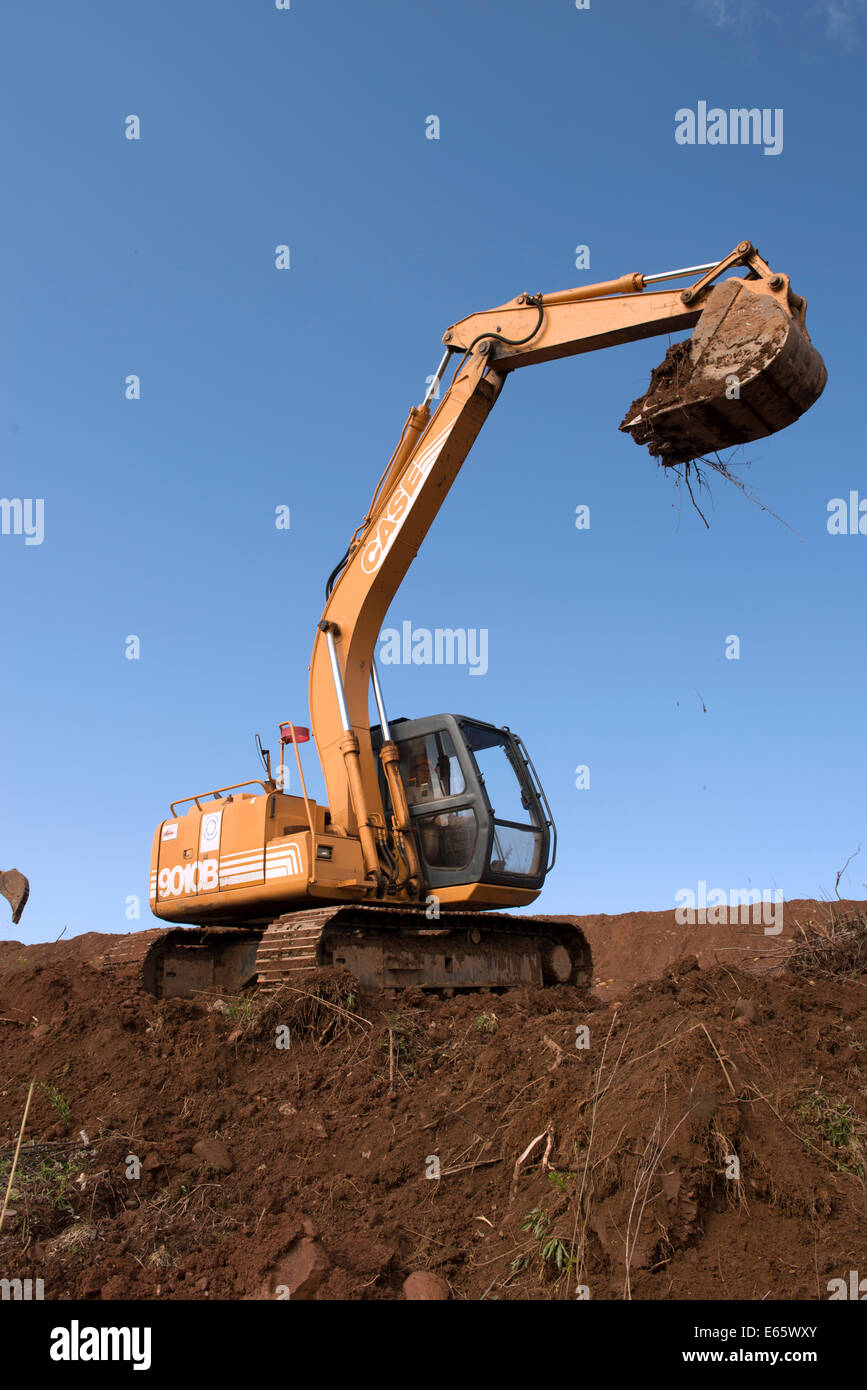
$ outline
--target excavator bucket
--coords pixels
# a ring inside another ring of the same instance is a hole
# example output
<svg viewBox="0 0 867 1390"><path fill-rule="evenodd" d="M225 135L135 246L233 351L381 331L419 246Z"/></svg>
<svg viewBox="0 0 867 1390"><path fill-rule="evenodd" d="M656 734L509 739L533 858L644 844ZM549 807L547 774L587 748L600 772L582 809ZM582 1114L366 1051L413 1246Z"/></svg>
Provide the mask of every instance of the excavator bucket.
<svg viewBox="0 0 867 1390"><path fill-rule="evenodd" d="M21 915L28 899L30 890L28 879L16 869L4 872L0 870L0 892L10 903L12 910L12 921L15 925L20 921Z"/></svg>
<svg viewBox="0 0 867 1390"><path fill-rule="evenodd" d="M813 405L823 391L828 375L823 361L800 324L772 294L752 291L742 279L727 279L717 284L711 291L691 338L675 344L652 374L648 392L633 403L619 427L666 466L685 463L723 448L749 443L788 427ZM804 302L792 297L801 308Z"/></svg>

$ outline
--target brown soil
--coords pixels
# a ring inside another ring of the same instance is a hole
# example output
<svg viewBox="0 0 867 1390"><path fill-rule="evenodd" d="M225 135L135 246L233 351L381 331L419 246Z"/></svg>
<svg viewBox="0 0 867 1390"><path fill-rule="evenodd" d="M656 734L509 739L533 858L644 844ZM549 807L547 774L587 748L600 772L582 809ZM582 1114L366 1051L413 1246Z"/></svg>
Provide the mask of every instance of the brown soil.
<svg viewBox="0 0 867 1390"><path fill-rule="evenodd" d="M601 1299L827 1298L827 1282L865 1267L865 1114L867 1110L867 987L861 978L808 978L780 973L786 938L829 908L805 902L787 904L785 936L768 939L759 928L678 927L671 912L577 919L594 949L597 983L589 998L568 987L433 999L415 991L360 998L346 979L275 1000L154 1000L120 973L103 973L90 964L113 940L95 933L47 946L0 943L0 1199L30 1080L36 1078L25 1147L0 1243L0 1277L44 1278L46 1298L268 1298L283 1284L303 1299L395 1299L413 1272L440 1276L412 1284L413 1296L454 1298L574 1299L576 1282ZM274 1046L282 1025L291 1029L288 1050ZM740 1179L725 1177L731 1154L740 1161ZM576 1048L576 1030L587 1025L590 1047ZM142 1162L138 1179L127 1176L129 1154Z"/></svg>
<svg viewBox="0 0 867 1390"><path fill-rule="evenodd" d="M654 454L654 436L651 422L643 417L656 407L671 405L689 398L686 396L691 370L689 338L672 344L667 350L662 362L652 370L647 390L632 402L619 427L622 431L628 431L639 445L649 444ZM630 428L630 423L639 416L643 418L638 423Z"/></svg>

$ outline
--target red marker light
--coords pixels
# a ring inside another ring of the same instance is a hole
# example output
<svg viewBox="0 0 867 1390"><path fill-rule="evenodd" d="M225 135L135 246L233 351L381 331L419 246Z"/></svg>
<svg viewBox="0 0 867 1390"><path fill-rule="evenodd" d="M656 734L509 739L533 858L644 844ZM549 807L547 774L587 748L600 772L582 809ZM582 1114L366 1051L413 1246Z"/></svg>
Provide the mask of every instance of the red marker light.
<svg viewBox="0 0 867 1390"><path fill-rule="evenodd" d="M305 743L310 740L310 732L308 728L301 726L294 726L294 742L298 744ZM281 730L281 742L284 744L293 743L293 737L292 730L286 722L280 726Z"/></svg>

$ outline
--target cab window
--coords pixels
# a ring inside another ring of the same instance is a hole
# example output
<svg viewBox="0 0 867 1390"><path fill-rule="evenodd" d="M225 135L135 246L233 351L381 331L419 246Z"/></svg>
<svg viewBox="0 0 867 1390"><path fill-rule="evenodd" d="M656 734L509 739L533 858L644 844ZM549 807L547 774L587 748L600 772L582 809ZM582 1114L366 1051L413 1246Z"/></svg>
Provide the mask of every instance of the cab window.
<svg viewBox="0 0 867 1390"><path fill-rule="evenodd" d="M465 789L465 780L449 733L444 729L429 734L407 740L399 745L401 774L409 807L443 800L461 794Z"/></svg>

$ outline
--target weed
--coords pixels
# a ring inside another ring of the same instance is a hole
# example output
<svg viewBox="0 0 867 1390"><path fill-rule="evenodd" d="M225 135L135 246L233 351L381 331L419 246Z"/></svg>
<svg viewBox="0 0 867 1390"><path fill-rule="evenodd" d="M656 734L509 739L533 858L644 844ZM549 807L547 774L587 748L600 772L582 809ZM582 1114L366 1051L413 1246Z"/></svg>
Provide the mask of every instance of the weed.
<svg viewBox="0 0 867 1390"><path fill-rule="evenodd" d="M242 995L226 1001L224 1011L228 1017L239 1019L243 1024L249 1024L255 1016L253 999L249 996Z"/></svg>
<svg viewBox="0 0 867 1390"><path fill-rule="evenodd" d="M521 1225L521 1231L529 1230L537 1241L541 1241L550 1225L550 1217L540 1208L535 1208L525 1217Z"/></svg>
<svg viewBox="0 0 867 1390"><path fill-rule="evenodd" d="M564 1273L575 1265L576 1261L570 1253L565 1241L561 1238L553 1237L542 1246L542 1257L546 1264L552 1265L558 1274Z"/></svg>
<svg viewBox="0 0 867 1390"><path fill-rule="evenodd" d="M836 1170L853 1174L863 1179L866 1175L864 1157L863 1125L858 1119L851 1105L842 1098L831 1099L818 1088L805 1093L798 1108L798 1115L809 1126L811 1140L822 1151L827 1162Z"/></svg>
<svg viewBox="0 0 867 1390"><path fill-rule="evenodd" d="M14 1201L29 1200L47 1202L56 1210L63 1211L72 1216L76 1215L71 1198L77 1194L70 1190L82 1167L80 1160L75 1158L60 1160L41 1158L37 1164L28 1163L27 1156L23 1156L16 1175L15 1184L9 1200ZM12 1160L4 1160L0 1165L0 1183L5 1187Z"/></svg>
<svg viewBox="0 0 867 1390"><path fill-rule="evenodd" d="M60 1091L49 1083L40 1080L40 1088L61 1117L65 1123L68 1121L71 1115L71 1107Z"/></svg>
<svg viewBox="0 0 867 1390"><path fill-rule="evenodd" d="M412 1075L415 1071L421 1048L421 1037L418 1029L414 1024L398 1014L389 1014L386 1019L391 1032L379 1039L379 1049L387 1053L391 1049L395 1064L407 1075Z"/></svg>
<svg viewBox="0 0 867 1390"><path fill-rule="evenodd" d="M551 1218L543 1209L537 1207L527 1214L521 1225L521 1231L529 1231L537 1243L543 1269L551 1269L558 1279L576 1266L576 1261L567 1243L562 1237L550 1234ZM515 1271L525 1268L530 1264L531 1256L524 1253L512 1261L511 1268Z"/></svg>
<svg viewBox="0 0 867 1390"><path fill-rule="evenodd" d="M81 1165L72 1159L53 1161L44 1158L40 1163L32 1181L39 1185L42 1193L55 1209L65 1211L71 1215L76 1214L70 1200L69 1187L74 1178L80 1170Z"/></svg>

